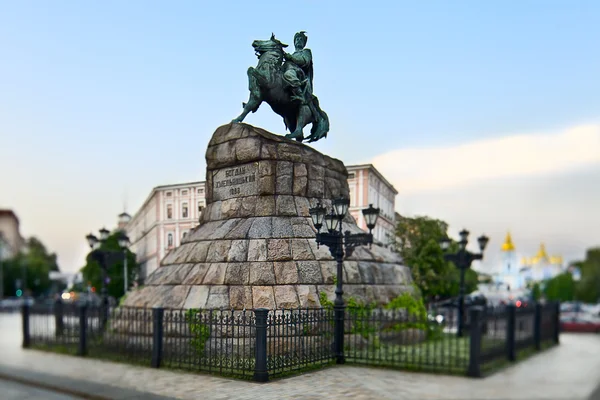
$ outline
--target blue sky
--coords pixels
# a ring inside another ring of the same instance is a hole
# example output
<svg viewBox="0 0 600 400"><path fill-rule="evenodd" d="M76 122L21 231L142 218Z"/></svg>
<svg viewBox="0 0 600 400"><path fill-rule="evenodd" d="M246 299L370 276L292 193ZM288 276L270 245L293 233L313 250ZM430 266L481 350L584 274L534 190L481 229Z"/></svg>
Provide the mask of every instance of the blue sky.
<svg viewBox="0 0 600 400"><path fill-rule="evenodd" d="M593 1L486 1L368 2L355 5L342 1L287 3L278 2L122 1L4 1L0 1L0 155L0 206L13 208L21 218L24 235L37 235L57 253L63 269L74 270L80 266L85 252L84 236L89 230L112 225L125 200L129 211L134 213L154 185L204 179L204 151L214 129L238 115L248 96L246 68L257 63L251 45L253 39L266 39L272 33L291 46L294 32L306 30L315 61L315 92L331 121L331 134L314 147L347 163L372 162L392 176L402 163L379 166L375 160L389 151L423 151L423 165L430 165L428 149L454 148L480 141L496 141L516 135L533 135L542 143L545 137L583 125L591 126L590 143L594 146L600 115L600 54L598 50L600 3ZM402 214L416 212L445 217L452 225L470 222L473 232L486 217L492 221L479 227L503 232L511 228L519 238L519 220L494 219L498 196L491 196L485 208L469 219L469 197L454 205L441 203L433 187L417 192L404 192L404 175L392 179L400 193L397 208ZM591 154L585 164L568 169L572 163L565 161L565 171L536 171L534 176L557 177L551 184L580 182L573 177L598 177L598 160ZM284 134L282 120L264 105L245 122ZM526 223L538 227L521 235L528 250L541 240L551 241L564 226L549 227L539 223ZM600 234L591 226L571 247L556 238L554 247L575 257ZM501 194L522 197L516 178L525 176L513 171L512 175L493 178L510 182ZM482 177L438 190L465 194L476 190ZM517 206L535 213L542 198L525 195ZM584 222L586 209L557 198L554 203L576 210ZM596 190L582 183L586 202L600 197ZM513 155L506 147L498 157L510 165ZM543 157L531 148L532 157ZM421 197L429 194L432 204Z"/></svg>

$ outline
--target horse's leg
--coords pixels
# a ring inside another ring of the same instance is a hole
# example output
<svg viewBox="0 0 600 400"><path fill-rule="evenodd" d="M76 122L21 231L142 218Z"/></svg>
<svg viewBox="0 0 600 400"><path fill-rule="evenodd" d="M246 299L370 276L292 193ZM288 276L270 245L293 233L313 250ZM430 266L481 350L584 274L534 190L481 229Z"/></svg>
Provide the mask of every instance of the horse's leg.
<svg viewBox="0 0 600 400"><path fill-rule="evenodd" d="M250 67L247 72L249 81L249 85L250 95L248 103L243 103L243 112L236 118L231 121L235 123L239 123L243 121L247 115L251 112L256 112L262 102L262 97L260 92L260 88L258 84L257 79L254 73L254 68Z"/></svg>
<svg viewBox="0 0 600 400"><path fill-rule="evenodd" d="M300 142L304 140L303 129L307 124L311 122L311 111L307 105L302 105L299 110L297 119L296 123L296 127L294 131L284 137L291 139L295 139Z"/></svg>

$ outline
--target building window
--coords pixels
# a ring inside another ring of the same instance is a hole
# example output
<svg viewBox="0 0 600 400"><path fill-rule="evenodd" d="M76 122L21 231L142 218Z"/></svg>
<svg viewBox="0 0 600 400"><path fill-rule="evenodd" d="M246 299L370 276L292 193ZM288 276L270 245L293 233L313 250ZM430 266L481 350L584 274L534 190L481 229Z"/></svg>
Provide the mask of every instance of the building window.
<svg viewBox="0 0 600 400"><path fill-rule="evenodd" d="M183 239L187 236L188 232L186 231L185 230L182 234L182 239Z"/></svg>
<svg viewBox="0 0 600 400"><path fill-rule="evenodd" d="M165 195L167 197L172 197L172 192L168 191L170 192L166 192Z"/></svg>
<svg viewBox="0 0 600 400"><path fill-rule="evenodd" d="M182 218L188 218L188 203L182 203Z"/></svg>
<svg viewBox="0 0 600 400"><path fill-rule="evenodd" d="M355 174L353 173L349 173L348 175L348 179L353 179L355 178Z"/></svg>
<svg viewBox="0 0 600 400"><path fill-rule="evenodd" d="M168 204L167 207L167 219L172 219L173 217L173 208L172 204Z"/></svg>
<svg viewBox="0 0 600 400"><path fill-rule="evenodd" d="M198 194L204 194L204 188L199 188L197 191Z"/></svg>
<svg viewBox="0 0 600 400"><path fill-rule="evenodd" d="M199 201L198 204L198 214L200 215L202 212L204 208L204 201Z"/></svg>
<svg viewBox="0 0 600 400"><path fill-rule="evenodd" d="M188 190L182 190L181 193L182 196L187 196L188 194Z"/></svg>
<svg viewBox="0 0 600 400"><path fill-rule="evenodd" d="M173 235L172 233L168 233L167 240L168 243L167 244L170 249L173 245Z"/></svg>

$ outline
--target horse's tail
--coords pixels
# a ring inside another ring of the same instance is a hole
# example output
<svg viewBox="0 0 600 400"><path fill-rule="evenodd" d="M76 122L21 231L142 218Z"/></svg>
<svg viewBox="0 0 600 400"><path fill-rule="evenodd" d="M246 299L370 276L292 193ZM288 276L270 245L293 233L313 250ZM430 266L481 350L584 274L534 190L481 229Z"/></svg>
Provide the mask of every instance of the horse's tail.
<svg viewBox="0 0 600 400"><path fill-rule="evenodd" d="M328 116L320 107L318 99L316 96L313 96L313 101L312 103L317 115L315 115L315 122L312 127L311 132L311 142L327 137L327 134L330 128Z"/></svg>

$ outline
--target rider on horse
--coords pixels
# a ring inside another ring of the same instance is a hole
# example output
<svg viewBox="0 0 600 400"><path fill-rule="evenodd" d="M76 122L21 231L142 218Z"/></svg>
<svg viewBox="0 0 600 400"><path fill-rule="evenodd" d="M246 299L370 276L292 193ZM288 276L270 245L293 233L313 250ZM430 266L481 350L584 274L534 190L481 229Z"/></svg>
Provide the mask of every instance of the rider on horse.
<svg viewBox="0 0 600 400"><path fill-rule="evenodd" d="M307 41L307 37L303 31L297 33L294 37L295 50L293 54L286 53L283 49L287 46L275 38L274 33L269 40L253 40L252 45L259 60L257 67L249 67L248 72L250 96L248 102L243 104L243 112L231 122L241 123L250 112L256 112L263 101L269 104L275 113L283 117L286 128L291 132L284 137L302 142L305 138L302 129L308 124L312 124L310 137L306 138L309 143L326 137L329 130L329 120L327 115L320 107L318 98L313 95L313 71L312 54L310 50L305 48Z"/></svg>
<svg viewBox="0 0 600 400"><path fill-rule="evenodd" d="M295 50L294 54L284 53L284 58L288 61L285 65L286 69L283 75L283 79L290 86L292 93L292 99L303 104L307 104L312 101L312 89L313 67L311 50L305 48L307 41L307 37L304 30L295 34L294 39Z"/></svg>

